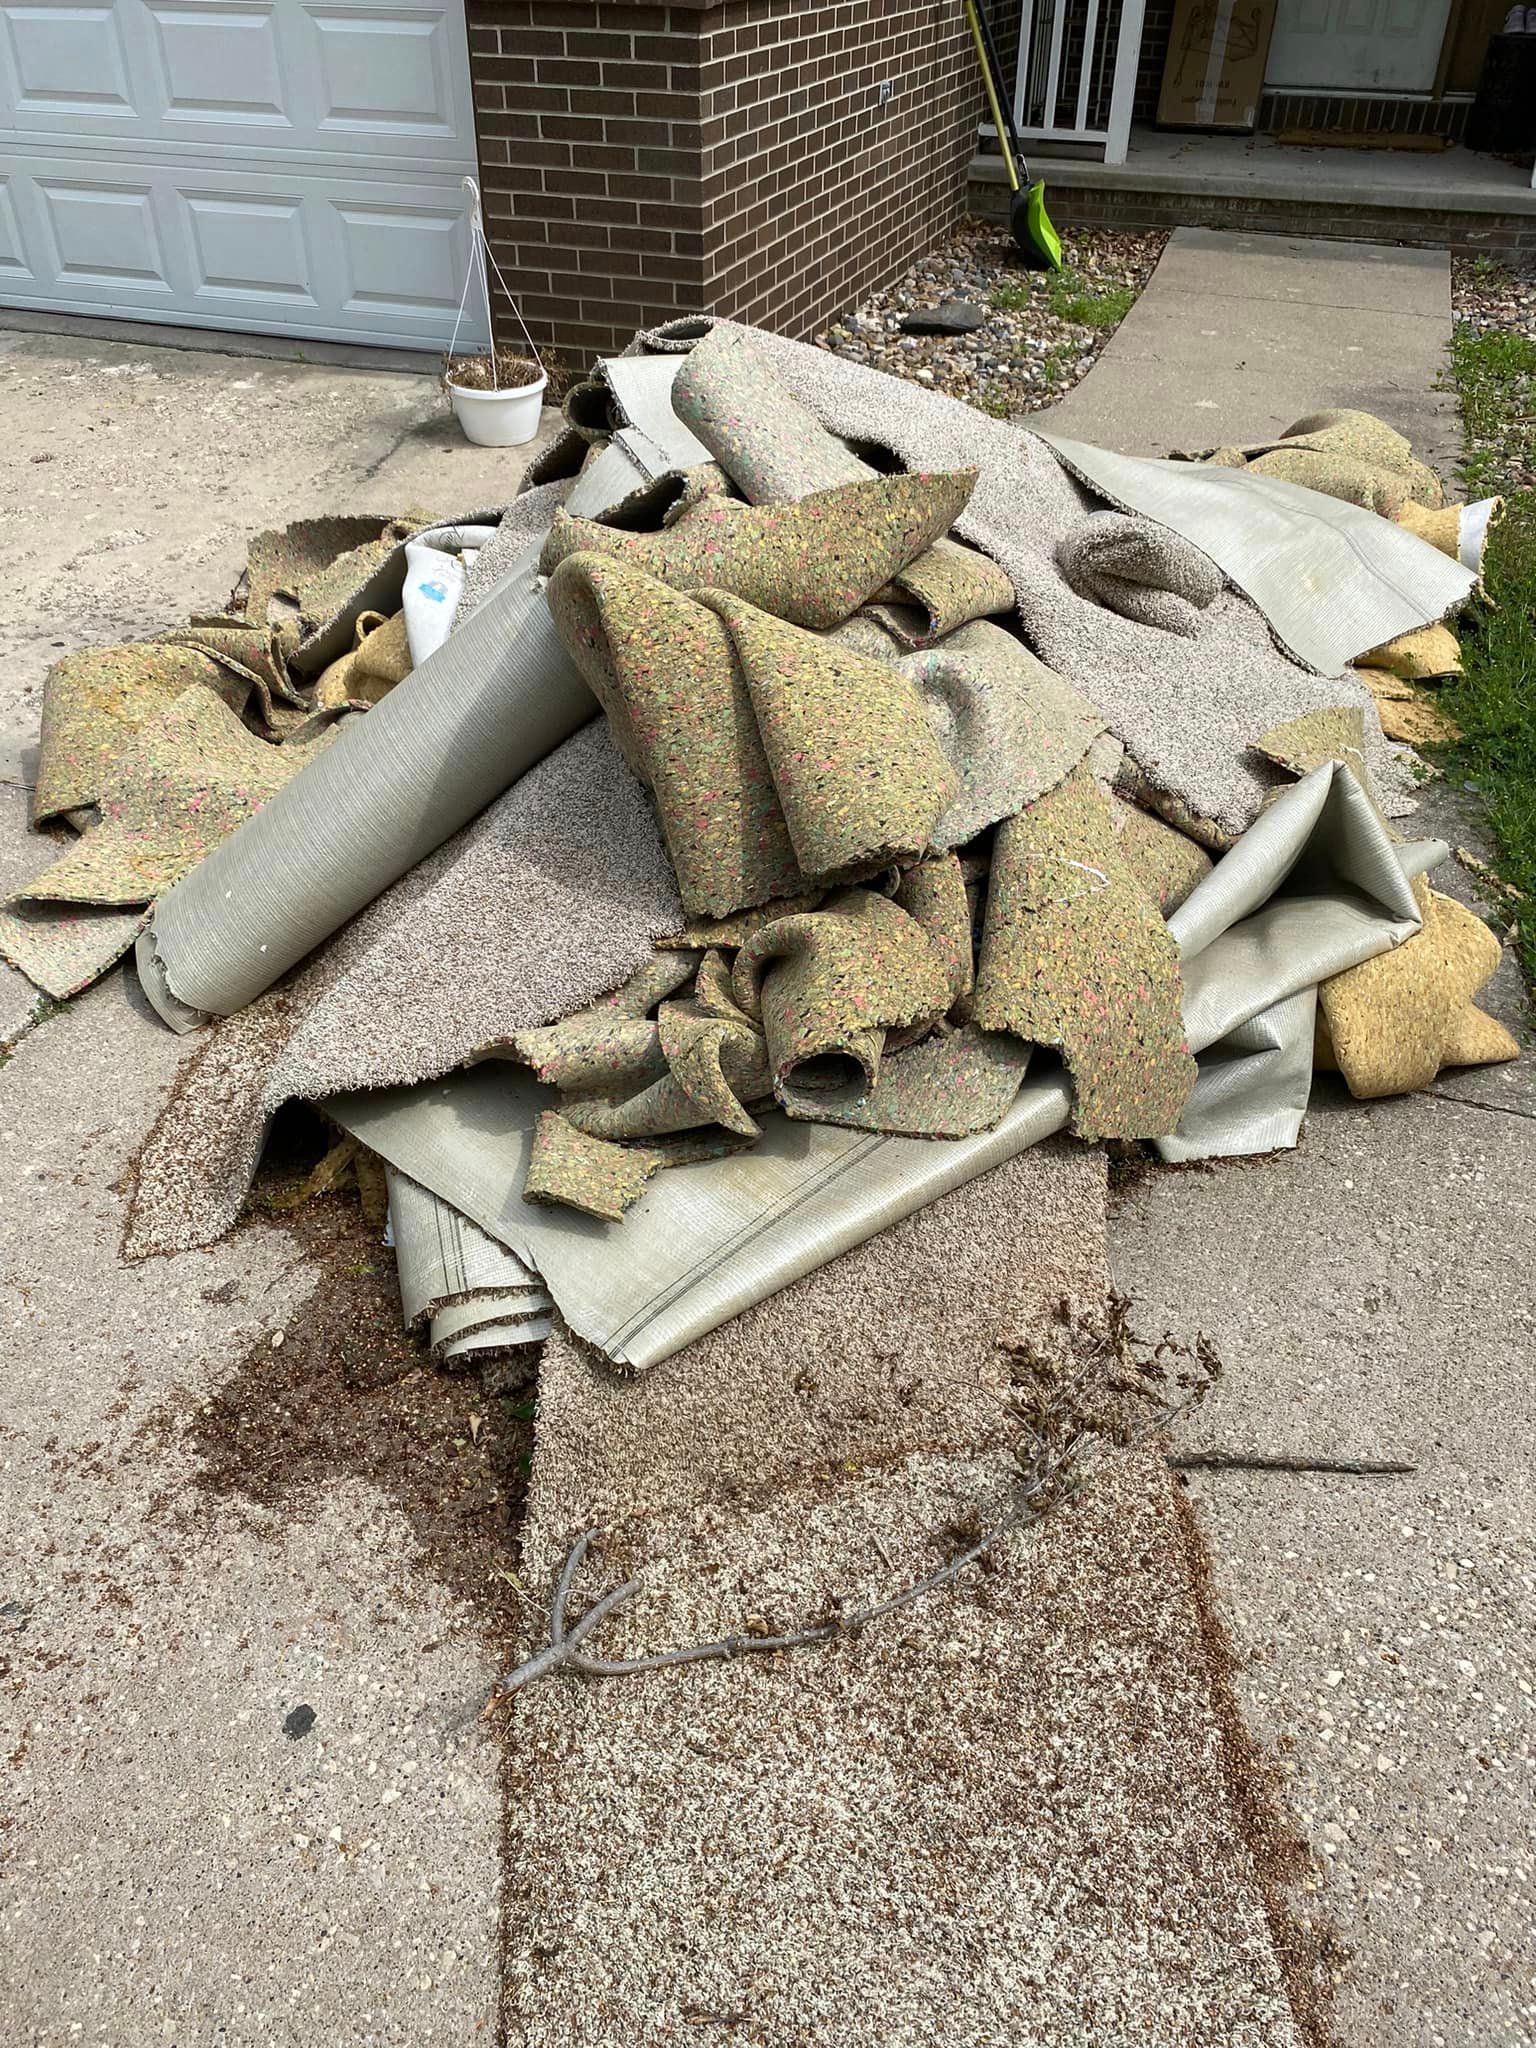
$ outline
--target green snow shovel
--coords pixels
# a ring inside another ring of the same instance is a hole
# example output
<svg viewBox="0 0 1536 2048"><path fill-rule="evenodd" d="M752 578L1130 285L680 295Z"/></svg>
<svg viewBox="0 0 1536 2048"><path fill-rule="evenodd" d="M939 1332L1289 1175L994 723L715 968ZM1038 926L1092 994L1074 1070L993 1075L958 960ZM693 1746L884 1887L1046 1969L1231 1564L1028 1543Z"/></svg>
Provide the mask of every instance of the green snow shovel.
<svg viewBox="0 0 1536 2048"><path fill-rule="evenodd" d="M992 122L996 130L1011 191L1009 226L1015 243L1031 269L1061 270L1062 248L1060 237L1046 210L1044 183L1038 180L1026 185L1027 169L1021 154L1012 112L1000 94L998 81L1001 69L989 26L974 0L965 0L965 10L981 71Z"/></svg>

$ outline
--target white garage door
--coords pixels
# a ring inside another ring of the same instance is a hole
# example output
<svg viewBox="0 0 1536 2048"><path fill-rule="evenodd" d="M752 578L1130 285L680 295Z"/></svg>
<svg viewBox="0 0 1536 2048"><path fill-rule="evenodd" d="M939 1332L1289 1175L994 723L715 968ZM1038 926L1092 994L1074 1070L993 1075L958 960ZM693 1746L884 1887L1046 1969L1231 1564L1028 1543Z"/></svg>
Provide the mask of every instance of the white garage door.
<svg viewBox="0 0 1536 2048"><path fill-rule="evenodd" d="M16 306L353 341L431 346L448 341L468 254L466 198L459 181L475 168L474 130L462 0L400 6L381 0L0 0L0 301Z"/></svg>

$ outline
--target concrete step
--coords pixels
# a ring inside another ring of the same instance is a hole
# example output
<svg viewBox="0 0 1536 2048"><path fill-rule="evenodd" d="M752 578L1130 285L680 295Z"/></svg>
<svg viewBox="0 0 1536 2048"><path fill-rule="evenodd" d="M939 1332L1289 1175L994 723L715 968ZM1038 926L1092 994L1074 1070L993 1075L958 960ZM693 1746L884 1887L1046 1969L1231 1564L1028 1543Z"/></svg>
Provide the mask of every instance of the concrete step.
<svg viewBox="0 0 1536 2048"><path fill-rule="evenodd" d="M1136 129L1125 164L1114 165L1080 154L1047 154L1039 144L1030 146L1030 169L1048 183L1052 215L1060 225L1148 229L1186 225L1340 240L1385 242L1489 253L1509 258L1536 253L1536 196L1526 171L1497 159L1454 148L1441 153L1290 146L1268 137L1197 135ZM1002 217L1007 209L1007 179L999 156L978 153L969 169L968 203L973 214Z"/></svg>

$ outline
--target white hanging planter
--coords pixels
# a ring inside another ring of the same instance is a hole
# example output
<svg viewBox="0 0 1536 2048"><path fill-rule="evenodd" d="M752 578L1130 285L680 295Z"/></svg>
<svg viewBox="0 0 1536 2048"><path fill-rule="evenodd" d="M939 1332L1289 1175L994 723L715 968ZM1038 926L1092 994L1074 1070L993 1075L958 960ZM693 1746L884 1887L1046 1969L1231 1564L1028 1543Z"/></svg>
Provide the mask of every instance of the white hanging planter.
<svg viewBox="0 0 1536 2048"><path fill-rule="evenodd" d="M547 377L542 371L534 381L517 387L473 388L446 380L452 409L467 439L478 446L503 447L521 445L533 440L538 432Z"/></svg>
<svg viewBox="0 0 1536 2048"><path fill-rule="evenodd" d="M479 189L474 179L466 176L462 183L471 196L471 244L465 283L445 363L443 382L454 414L468 440L476 445L498 447L523 445L535 439L540 423L543 395L548 379L541 357L489 247L484 228ZM527 365L538 370L535 378L514 383L501 382L505 356L495 348L490 282L492 269L512 309L529 350ZM478 275L490 348L484 356L456 358L454 350L470 290ZM465 372L471 373L468 381L459 381Z"/></svg>

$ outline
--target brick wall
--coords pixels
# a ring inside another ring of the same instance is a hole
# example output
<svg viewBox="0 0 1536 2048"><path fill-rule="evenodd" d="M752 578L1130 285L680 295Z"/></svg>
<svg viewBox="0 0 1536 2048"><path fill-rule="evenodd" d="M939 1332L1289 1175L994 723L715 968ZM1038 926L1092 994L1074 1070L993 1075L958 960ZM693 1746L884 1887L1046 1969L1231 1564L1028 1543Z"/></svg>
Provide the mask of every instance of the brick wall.
<svg viewBox="0 0 1536 2048"><path fill-rule="evenodd" d="M803 336L900 270L954 223L961 213L979 96L958 0L850 0L837 5L805 5L802 0L748 0L723 9L709 36L705 127L710 309ZM891 85L891 99L880 104L881 83Z"/></svg>
<svg viewBox="0 0 1536 2048"><path fill-rule="evenodd" d="M1133 121L1155 123L1163 72L1172 30L1174 10L1173 0L1148 0L1145 10L1133 104Z"/></svg>
<svg viewBox="0 0 1536 2048"><path fill-rule="evenodd" d="M805 336L898 272L960 217L978 97L959 0L738 0L718 6L683 0L660 6L605 0L467 0L487 228L497 257L537 337L579 355L621 347L636 327L702 308ZM515 339L510 318L498 321L502 339Z"/></svg>

